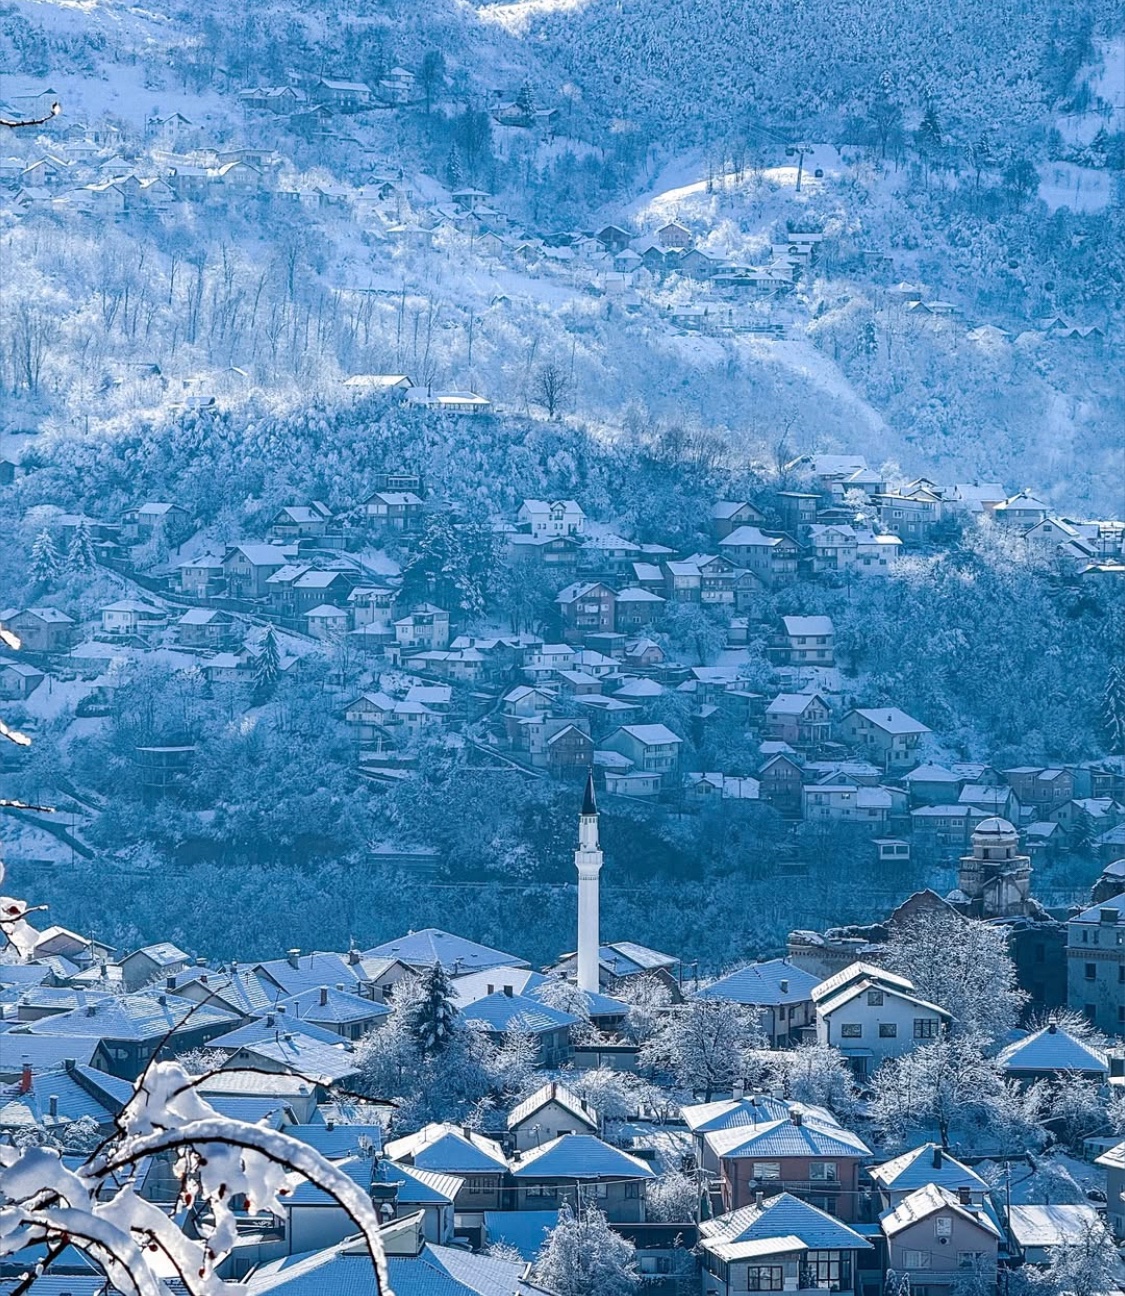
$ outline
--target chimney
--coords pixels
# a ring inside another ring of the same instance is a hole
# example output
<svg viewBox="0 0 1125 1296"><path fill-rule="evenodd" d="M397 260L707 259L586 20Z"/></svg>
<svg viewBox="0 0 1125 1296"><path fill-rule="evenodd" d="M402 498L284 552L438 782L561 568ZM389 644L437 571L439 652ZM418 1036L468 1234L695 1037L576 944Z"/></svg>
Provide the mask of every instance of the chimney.
<svg viewBox="0 0 1125 1296"><path fill-rule="evenodd" d="M511 998L514 996L514 987L508 983L503 986L503 991L505 996Z"/></svg>
<svg viewBox="0 0 1125 1296"><path fill-rule="evenodd" d="M58 1116L58 1095L51 1094L48 1101L49 1107L49 1115L52 1120L57 1120Z"/></svg>
<svg viewBox="0 0 1125 1296"><path fill-rule="evenodd" d="M277 1004L276 1007L276 1011L279 1016L284 1016L287 1012L287 1006L283 1004Z"/></svg>
<svg viewBox="0 0 1125 1296"><path fill-rule="evenodd" d="M348 964L353 966L359 964L361 956L359 951L353 948L348 950L347 958Z"/></svg>
<svg viewBox="0 0 1125 1296"><path fill-rule="evenodd" d="M295 970L299 968L300 948L292 948L287 953L287 960L290 966Z"/></svg>
<svg viewBox="0 0 1125 1296"><path fill-rule="evenodd" d="M462 1127L462 1134L465 1140L471 1142L472 1138L472 1132L469 1126L466 1125Z"/></svg>
<svg viewBox="0 0 1125 1296"><path fill-rule="evenodd" d="M1053 1035L1057 1033L1058 1027L1056 1022L1053 1021L1049 1023L1047 1030L1049 1034Z"/></svg>
<svg viewBox="0 0 1125 1296"><path fill-rule="evenodd" d="M732 1087L732 1099L737 1102L742 1101L745 1097L745 1082L741 1080L737 1080Z"/></svg>
<svg viewBox="0 0 1125 1296"><path fill-rule="evenodd" d="M24 1061L22 1067L19 1088L20 1094L26 1094L30 1092L32 1088L32 1069L29 1061Z"/></svg>
<svg viewBox="0 0 1125 1296"><path fill-rule="evenodd" d="M162 1007L167 1005L167 998L165 994L161 994L157 996L158 1005L159 1003Z"/></svg>
<svg viewBox="0 0 1125 1296"><path fill-rule="evenodd" d="M761 1208L764 1201L764 1192L761 1190L756 1190L754 1195L756 1199L754 1203L756 1207Z"/></svg>
<svg viewBox="0 0 1125 1296"><path fill-rule="evenodd" d="M958 1195L960 1204L965 1205L971 1204L971 1190L966 1185L958 1188Z"/></svg>
<svg viewBox="0 0 1125 1296"><path fill-rule="evenodd" d="M803 1121L803 1115L801 1111L794 1109L791 1113L792 1124L797 1128L802 1127Z"/></svg>
<svg viewBox="0 0 1125 1296"><path fill-rule="evenodd" d="M76 1060L72 1058L64 1059L64 1069L68 1074L73 1073L76 1069Z"/></svg>
<svg viewBox="0 0 1125 1296"><path fill-rule="evenodd" d="M95 1004L88 1004L86 1007L86 1017L92 1017L96 1016L97 1009Z"/></svg>
<svg viewBox="0 0 1125 1296"><path fill-rule="evenodd" d="M935 1146L933 1149L932 1164L934 1170L941 1170L943 1163L943 1153L940 1147Z"/></svg>
<svg viewBox="0 0 1125 1296"><path fill-rule="evenodd" d="M789 990L789 980L786 978L782 978L779 983L779 989L782 994L787 994Z"/></svg>
<svg viewBox="0 0 1125 1296"><path fill-rule="evenodd" d="M166 991L170 992L174 992L176 988L176 977L173 975L166 977L165 986Z"/></svg>
<svg viewBox="0 0 1125 1296"><path fill-rule="evenodd" d="M326 1121L326 1127L328 1131L333 1131L335 1127L335 1123L334 1118L328 1118Z"/></svg>
<svg viewBox="0 0 1125 1296"><path fill-rule="evenodd" d="M271 1028L275 1026L275 1017L273 1013L268 1013L265 1018L265 1024L267 1028Z"/></svg>
<svg viewBox="0 0 1125 1296"><path fill-rule="evenodd" d="M319 987L319 1004L324 1007L328 1002L328 988L324 986Z"/></svg>

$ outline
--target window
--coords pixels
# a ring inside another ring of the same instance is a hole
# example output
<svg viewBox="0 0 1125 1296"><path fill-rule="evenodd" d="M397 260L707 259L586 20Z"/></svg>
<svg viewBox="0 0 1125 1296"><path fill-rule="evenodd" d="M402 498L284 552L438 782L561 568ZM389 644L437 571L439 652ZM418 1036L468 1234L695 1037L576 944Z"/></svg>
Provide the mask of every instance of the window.
<svg viewBox="0 0 1125 1296"><path fill-rule="evenodd" d="M747 1273L747 1286L746 1290L760 1292L767 1291L783 1291L783 1267L779 1265L748 1266Z"/></svg>
<svg viewBox="0 0 1125 1296"><path fill-rule="evenodd" d="M930 1018L923 1018L921 1019L914 1019L913 1028L913 1037L916 1039L933 1039L937 1037L937 1033L938 1023L936 1019Z"/></svg>
<svg viewBox="0 0 1125 1296"><path fill-rule="evenodd" d="M862 1024L858 1023L842 1023L840 1030L841 1038L848 1039L857 1039L862 1038Z"/></svg>
<svg viewBox="0 0 1125 1296"><path fill-rule="evenodd" d="M809 1182L829 1182L833 1183L838 1182L837 1163L833 1162L810 1163L809 1170Z"/></svg>
<svg viewBox="0 0 1125 1296"><path fill-rule="evenodd" d="M625 1185L625 1196L627 1200L635 1200L641 1198L641 1184L636 1181L627 1181Z"/></svg>
<svg viewBox="0 0 1125 1296"><path fill-rule="evenodd" d="M834 1292L852 1288L851 1260L846 1254L837 1250L821 1251L810 1251L806 1253L804 1280L800 1286L822 1288Z"/></svg>
<svg viewBox="0 0 1125 1296"><path fill-rule="evenodd" d="M952 1217L939 1216L935 1220L935 1235L939 1238L947 1238L952 1236Z"/></svg>
<svg viewBox="0 0 1125 1296"><path fill-rule="evenodd" d="M754 1162L752 1166L752 1177L759 1181L776 1181L781 1179L781 1169L780 1162Z"/></svg>
<svg viewBox="0 0 1125 1296"><path fill-rule="evenodd" d="M553 1200L556 1196L556 1186L547 1184L530 1184L526 1186L525 1194L527 1198L544 1199L544 1198Z"/></svg>
<svg viewBox="0 0 1125 1296"><path fill-rule="evenodd" d="M897 1023L879 1023L879 1037L885 1039L897 1038Z"/></svg>
<svg viewBox="0 0 1125 1296"><path fill-rule="evenodd" d="M981 1251L962 1251L958 1253L958 1267L961 1269L976 1269L982 1267L986 1262L987 1257L985 1252Z"/></svg>
<svg viewBox="0 0 1125 1296"><path fill-rule="evenodd" d="M926 1269L931 1268L931 1253L927 1251L908 1249L903 1249L902 1254L902 1267L909 1270Z"/></svg>
<svg viewBox="0 0 1125 1296"><path fill-rule="evenodd" d="M601 1200L606 1198L608 1194L608 1184L597 1182L582 1185L582 1193L584 1198Z"/></svg>
<svg viewBox="0 0 1125 1296"><path fill-rule="evenodd" d="M869 990L867 993L867 1002L869 1006L882 1006L884 1001L883 991L879 990Z"/></svg>
<svg viewBox="0 0 1125 1296"><path fill-rule="evenodd" d="M1084 963L1084 976L1086 981L1096 981L1097 969L1095 963Z"/></svg>

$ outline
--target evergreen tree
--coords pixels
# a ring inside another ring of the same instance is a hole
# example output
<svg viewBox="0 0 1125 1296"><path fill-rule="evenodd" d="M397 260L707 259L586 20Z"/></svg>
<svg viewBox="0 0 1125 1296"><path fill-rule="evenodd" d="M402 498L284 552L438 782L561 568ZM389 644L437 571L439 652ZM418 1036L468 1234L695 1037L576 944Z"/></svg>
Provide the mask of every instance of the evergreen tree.
<svg viewBox="0 0 1125 1296"><path fill-rule="evenodd" d="M66 570L70 573L85 573L91 571L96 564L96 560L89 525L84 517L78 523L72 536L66 554Z"/></svg>
<svg viewBox="0 0 1125 1296"><path fill-rule="evenodd" d="M529 80L525 79L520 89L515 103L522 117L529 120L534 117L535 107L534 94Z"/></svg>
<svg viewBox="0 0 1125 1296"><path fill-rule="evenodd" d="M1102 701L1102 725L1110 753L1125 755L1125 666L1119 663L1113 663L1109 669Z"/></svg>
<svg viewBox="0 0 1125 1296"><path fill-rule="evenodd" d="M582 1201L577 1215L565 1203L560 1211L558 1225L550 1231L536 1263L536 1280L557 1296L629 1296L638 1290L640 1280L636 1264L634 1244L611 1229L604 1214L591 1203Z"/></svg>
<svg viewBox="0 0 1125 1296"><path fill-rule="evenodd" d="M420 977L418 997L412 1006L409 1022L410 1030L424 1054L428 1056L442 1051L447 1047L452 1036L457 1011L452 1002L452 984L442 965L436 961L433 966Z"/></svg>
<svg viewBox="0 0 1125 1296"><path fill-rule="evenodd" d="M270 696L275 688L280 675L281 666L279 649L274 629L271 624L267 629L261 645L261 650L255 664L254 675L254 687L255 697L259 700L264 700Z"/></svg>
<svg viewBox="0 0 1125 1296"><path fill-rule="evenodd" d="M448 185L451 191L455 191L463 186L464 172L459 150L455 144L451 149L447 160L445 172Z"/></svg>
<svg viewBox="0 0 1125 1296"><path fill-rule="evenodd" d="M33 582L47 584L57 578L60 570L60 562L58 553L49 531L44 529L37 536L33 544L31 552L30 574Z"/></svg>

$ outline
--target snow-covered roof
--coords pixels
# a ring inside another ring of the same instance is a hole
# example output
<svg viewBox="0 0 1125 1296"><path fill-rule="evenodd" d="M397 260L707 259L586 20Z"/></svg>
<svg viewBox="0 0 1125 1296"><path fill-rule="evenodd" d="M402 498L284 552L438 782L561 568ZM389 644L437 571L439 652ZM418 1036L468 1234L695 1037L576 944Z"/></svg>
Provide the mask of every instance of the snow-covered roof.
<svg viewBox="0 0 1125 1296"><path fill-rule="evenodd" d="M1076 1038L1064 1029L1053 1023L1006 1047L999 1055L998 1062L1002 1069L1008 1072L1095 1072L1108 1075L1108 1060L1103 1052Z"/></svg>
<svg viewBox="0 0 1125 1296"><path fill-rule="evenodd" d="M1095 1207L1085 1203L1072 1204L1044 1204L1012 1205L1008 1212L1008 1226L1014 1241L1022 1249L1078 1245L1093 1232L1104 1231L1105 1226ZM1105 1243L1107 1248L1112 1247L1112 1240L1106 1232Z"/></svg>
<svg viewBox="0 0 1125 1296"><path fill-rule="evenodd" d="M689 1130L697 1134L705 1134L713 1131L762 1126L787 1119L795 1108L822 1127L829 1128L839 1123L826 1108L795 1103L767 1094L757 1094L736 1098L726 1098L705 1103L680 1106L680 1112Z"/></svg>
<svg viewBox="0 0 1125 1296"><path fill-rule="evenodd" d="M895 707L884 708L857 708L855 713L876 727L890 734L897 735L922 734L932 732L927 726L916 720L900 709Z"/></svg>
<svg viewBox="0 0 1125 1296"><path fill-rule="evenodd" d="M808 694L780 694L771 701L766 708L766 715L802 715L815 700L823 706L828 706L818 694L814 693Z"/></svg>
<svg viewBox="0 0 1125 1296"><path fill-rule="evenodd" d="M398 1186L397 1198L400 1203L412 1205L452 1204L464 1184L464 1180L454 1175L444 1174L394 1162L384 1157L378 1160L372 1180L373 1184Z"/></svg>
<svg viewBox="0 0 1125 1296"><path fill-rule="evenodd" d="M411 1134L387 1143L384 1150L387 1157L396 1161L408 1159L419 1168L452 1174L481 1173L503 1173L507 1168L507 1162L499 1143L473 1131L463 1130L450 1124L432 1123Z"/></svg>
<svg viewBox="0 0 1125 1296"><path fill-rule="evenodd" d="M830 636L835 632L831 617L816 615L814 616L783 616L782 620L788 637L809 637Z"/></svg>
<svg viewBox="0 0 1125 1296"><path fill-rule="evenodd" d="M594 1135L564 1134L526 1154L512 1166L511 1173L514 1179L537 1181L543 1179L596 1180L650 1179L655 1177L654 1172L645 1162L605 1143Z"/></svg>
<svg viewBox="0 0 1125 1296"><path fill-rule="evenodd" d="M561 1084L551 1081L526 1098L512 1109L508 1115L506 1123L509 1130L513 1130L551 1103L555 1103L593 1130L598 1130L598 1117L596 1112L585 1104L578 1096Z"/></svg>
<svg viewBox="0 0 1125 1296"><path fill-rule="evenodd" d="M516 1031L538 1034L577 1025L579 1018L524 996L499 991L481 998L462 1010L461 1016L464 1021L479 1024L491 1031Z"/></svg>
<svg viewBox="0 0 1125 1296"><path fill-rule="evenodd" d="M983 1207L960 1202L958 1195L941 1186L930 1183L907 1196L897 1207L881 1214L880 1221L884 1234L889 1238L941 1211L950 1211L999 1239L1000 1230Z"/></svg>
<svg viewBox="0 0 1125 1296"><path fill-rule="evenodd" d="M448 970L453 970L456 964L464 972L504 966L528 967L527 961L438 929L423 929L383 943L364 952L364 958L394 958L411 966L432 967L434 963L440 963Z"/></svg>
<svg viewBox="0 0 1125 1296"><path fill-rule="evenodd" d="M724 1160L753 1156L796 1157L800 1158L836 1156L843 1158L869 1157L871 1151L859 1136L837 1125L826 1126L793 1112L788 1118L749 1128L731 1128L707 1133L704 1138L714 1155Z"/></svg>
<svg viewBox="0 0 1125 1296"><path fill-rule="evenodd" d="M872 1169L871 1177L884 1188L897 1192L914 1190L934 1183L955 1193L963 1187L982 1194L988 1191L988 1185L972 1170L931 1142L921 1145Z"/></svg>
<svg viewBox="0 0 1125 1296"><path fill-rule="evenodd" d="M783 1192L759 1203L700 1223L703 1248L730 1259L745 1258L739 1255L723 1255L733 1244L757 1242L767 1243L778 1249L767 1254L787 1249L784 1244L796 1238L803 1247L814 1250L872 1250L872 1243L831 1215L787 1192Z"/></svg>
<svg viewBox="0 0 1125 1296"><path fill-rule="evenodd" d="M621 731L627 734L643 745L677 745L684 741L664 724L647 724L623 726Z"/></svg>
<svg viewBox="0 0 1125 1296"><path fill-rule="evenodd" d="M773 1005L797 1003L810 999L812 988L818 984L820 979L786 960L778 958L764 962L751 964L728 974L701 991L701 997L734 1002L746 1005Z"/></svg>

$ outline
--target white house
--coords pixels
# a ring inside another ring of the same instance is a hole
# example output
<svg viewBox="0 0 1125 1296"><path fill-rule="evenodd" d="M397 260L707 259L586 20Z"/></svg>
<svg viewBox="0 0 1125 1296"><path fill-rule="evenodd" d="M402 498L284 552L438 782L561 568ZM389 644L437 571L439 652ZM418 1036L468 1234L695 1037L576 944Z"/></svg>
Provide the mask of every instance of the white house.
<svg viewBox="0 0 1125 1296"><path fill-rule="evenodd" d="M534 499L523 500L517 516L519 523L529 527L532 535L545 536L578 535L583 531L586 514L575 500L546 501Z"/></svg>
<svg viewBox="0 0 1125 1296"><path fill-rule="evenodd" d="M818 1042L839 1048L860 1075L871 1074L884 1060L902 1055L939 1038L950 1020L950 1014L943 1008L918 998L912 982L873 965L857 962L817 985L810 994L816 1009Z"/></svg>

